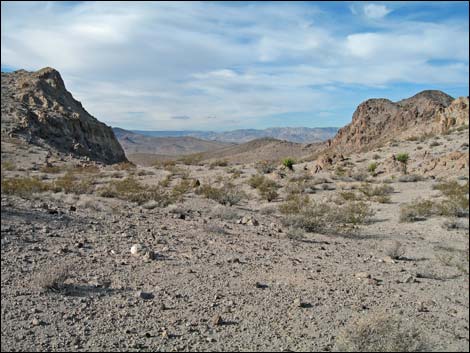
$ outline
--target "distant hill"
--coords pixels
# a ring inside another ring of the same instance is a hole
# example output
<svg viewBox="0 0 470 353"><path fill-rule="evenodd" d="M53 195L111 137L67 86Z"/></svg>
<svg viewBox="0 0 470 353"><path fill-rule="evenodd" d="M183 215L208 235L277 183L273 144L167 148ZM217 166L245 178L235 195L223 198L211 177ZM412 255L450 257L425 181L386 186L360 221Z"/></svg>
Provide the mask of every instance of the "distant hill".
<svg viewBox="0 0 470 353"><path fill-rule="evenodd" d="M219 160L225 160L231 163L240 164L256 162L267 160L280 161L285 158L291 157L298 160L308 157L325 147L325 143L301 144L287 141L283 141L271 138L263 138L250 141L242 144L230 146L211 151L201 153L196 156L202 161Z"/></svg>
<svg viewBox="0 0 470 353"><path fill-rule="evenodd" d="M227 146L229 144L212 141L207 141L192 137L185 136L175 137L158 137L148 136L119 128L112 128L119 142L123 148L127 156L138 154L151 154L171 156L178 156L209 151L212 150Z"/></svg>
<svg viewBox="0 0 470 353"><path fill-rule="evenodd" d="M202 131L151 131L133 130L133 132L140 134L157 137L173 137L188 136L206 140L217 141L231 143L243 143L262 138L274 138L280 140L284 140L299 143L313 143L326 141L331 138L337 133L338 129L334 127L318 128L296 127L275 127L262 130L256 129L242 129L224 132Z"/></svg>

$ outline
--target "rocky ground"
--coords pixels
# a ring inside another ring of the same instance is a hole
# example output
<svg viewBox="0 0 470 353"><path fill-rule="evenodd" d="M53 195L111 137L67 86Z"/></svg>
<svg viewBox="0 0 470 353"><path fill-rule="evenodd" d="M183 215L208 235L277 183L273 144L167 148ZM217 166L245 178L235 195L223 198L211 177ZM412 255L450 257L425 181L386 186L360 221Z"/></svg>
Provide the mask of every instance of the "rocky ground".
<svg viewBox="0 0 470 353"><path fill-rule="evenodd" d="M98 192L72 193L48 191L27 194L5 193L2 180L36 176L44 183L52 183L77 161L51 156L47 169L43 154L10 148L16 141L2 141L1 260L1 351L265 351L328 351L336 349L337 339L344 327L358 318L367 318L379 313L399 317L421 331L423 339L434 351L469 351L468 217L454 218L433 215L416 222L400 222L400 207L419 198L438 201L444 197L434 186L447 180L468 181L468 162L464 168L447 155L457 151L468 159L468 128L440 138L436 146L434 139L398 141L366 154L353 155L314 174L315 162L297 163L292 171L278 167L266 176L280 185L279 194L271 203L264 200L246 183L256 171L256 164L228 166L203 166L189 165L125 168L99 166L92 176L94 189L131 175L144 185L156 185L170 175L164 190L171 190L183 179L198 180L201 185L218 185L229 179L246 197L231 207L221 205L190 189L177 201L166 207L158 207L150 202L139 204L114 197L101 197ZM312 200L331 203L344 191L356 191L365 183L373 186L386 184L393 188L389 202L364 201L374 210L370 221L349 232L325 233L292 233L277 208L285 202L289 188L297 180L317 181L307 194ZM391 155L401 152L410 153L409 172L422 177L406 183ZM376 176L357 177L365 173L372 160L378 163ZM394 258L392 249L399 246L399 255ZM438 158L446 164L433 164Z"/></svg>

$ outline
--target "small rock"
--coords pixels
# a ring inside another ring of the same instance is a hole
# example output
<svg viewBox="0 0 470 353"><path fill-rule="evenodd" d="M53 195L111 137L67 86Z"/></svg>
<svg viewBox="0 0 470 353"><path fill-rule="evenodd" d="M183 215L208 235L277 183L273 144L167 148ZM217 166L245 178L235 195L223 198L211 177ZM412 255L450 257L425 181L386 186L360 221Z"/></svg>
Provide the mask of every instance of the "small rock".
<svg viewBox="0 0 470 353"><path fill-rule="evenodd" d="M43 324L44 323L36 318L35 317L32 321L32 326L39 326Z"/></svg>
<svg viewBox="0 0 470 353"><path fill-rule="evenodd" d="M259 225L259 222L257 220L252 218L253 219L250 219L247 223L248 225L257 226Z"/></svg>
<svg viewBox="0 0 470 353"><path fill-rule="evenodd" d="M264 289L269 287L268 286L268 285L260 283L261 282L256 282L255 284L256 288Z"/></svg>
<svg viewBox="0 0 470 353"><path fill-rule="evenodd" d="M152 250L149 250L145 251L145 252L143 256L144 260L155 260L157 258L157 254L153 251Z"/></svg>
<svg viewBox="0 0 470 353"><path fill-rule="evenodd" d="M215 315L212 320L213 325L215 326L219 326L223 324L223 321L220 315Z"/></svg>
<svg viewBox="0 0 470 353"><path fill-rule="evenodd" d="M138 291L137 294L137 296L144 300L150 300L154 298L155 297L153 293L141 291Z"/></svg>
<svg viewBox="0 0 470 353"><path fill-rule="evenodd" d="M141 252L142 254L143 248L144 247L140 244L135 244L131 247L130 251L132 255L136 256L140 255Z"/></svg>
<svg viewBox="0 0 470 353"><path fill-rule="evenodd" d="M358 279L370 279L371 277L371 275L369 273L365 272L359 272L355 274L355 277Z"/></svg>

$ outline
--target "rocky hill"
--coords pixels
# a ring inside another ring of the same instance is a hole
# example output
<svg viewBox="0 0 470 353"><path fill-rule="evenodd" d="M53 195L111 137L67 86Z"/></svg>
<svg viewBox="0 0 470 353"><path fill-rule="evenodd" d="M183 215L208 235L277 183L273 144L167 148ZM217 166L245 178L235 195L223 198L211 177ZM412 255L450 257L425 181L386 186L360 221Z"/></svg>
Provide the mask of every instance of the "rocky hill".
<svg viewBox="0 0 470 353"><path fill-rule="evenodd" d="M360 104L353 115L352 122L338 131L337 135L329 142L330 146L342 152L349 151L362 151L369 150L393 139L422 135L468 124L468 97L462 97L455 100L450 96L440 91L429 90L421 92L410 98L395 102L385 99L370 99Z"/></svg>
<svg viewBox="0 0 470 353"><path fill-rule="evenodd" d="M77 157L87 157L93 160L105 163L115 163L127 160L123 150L113 133L112 129L89 114L77 100L67 90L59 72L51 68L44 68L36 72L30 72L23 70L1 74L1 123L2 141L8 137L15 137L41 147Z"/></svg>
<svg viewBox="0 0 470 353"><path fill-rule="evenodd" d="M216 149L227 146L228 144L214 141L208 141L188 136L174 137L157 137L149 136L118 128L112 128L119 142L123 148L127 156L134 154L138 154L142 153L175 156L203 152Z"/></svg>

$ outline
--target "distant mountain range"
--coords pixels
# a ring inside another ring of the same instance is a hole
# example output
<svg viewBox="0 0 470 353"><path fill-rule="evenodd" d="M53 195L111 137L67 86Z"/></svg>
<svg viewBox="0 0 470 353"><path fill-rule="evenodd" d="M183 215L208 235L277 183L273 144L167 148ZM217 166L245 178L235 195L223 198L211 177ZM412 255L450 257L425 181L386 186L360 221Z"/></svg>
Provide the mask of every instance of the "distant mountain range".
<svg viewBox="0 0 470 353"><path fill-rule="evenodd" d="M276 127L261 130L259 129L242 129L224 132L202 131L153 131L133 130L132 132L143 135L158 137L178 137L187 136L205 140L222 142L227 143L243 143L262 138L274 138L280 140L284 140L299 143L313 143L325 141L335 136L339 128L332 127L320 128L294 127Z"/></svg>
<svg viewBox="0 0 470 353"><path fill-rule="evenodd" d="M228 146L230 144L214 141L209 141L200 139L190 136L180 136L160 137L150 136L118 128L113 128L114 134L123 148L127 156L139 153L154 154L170 156L178 156L188 154L204 152Z"/></svg>

